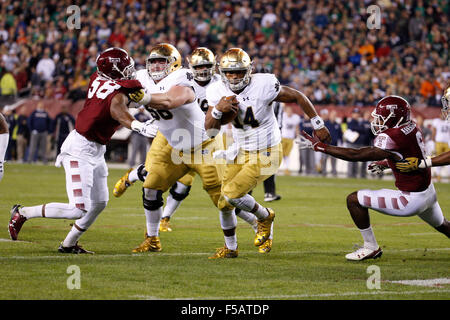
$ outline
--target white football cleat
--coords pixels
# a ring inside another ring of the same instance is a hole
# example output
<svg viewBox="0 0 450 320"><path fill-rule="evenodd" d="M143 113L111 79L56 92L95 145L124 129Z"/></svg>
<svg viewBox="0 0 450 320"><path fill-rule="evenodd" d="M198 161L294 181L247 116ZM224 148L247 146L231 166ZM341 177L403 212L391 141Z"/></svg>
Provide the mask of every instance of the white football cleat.
<svg viewBox="0 0 450 320"><path fill-rule="evenodd" d="M348 254L345 256L347 260L356 261L360 261L368 259L375 259L381 257L382 253L382 251L380 247L379 247L375 250L363 247L360 247L359 249L353 252Z"/></svg>

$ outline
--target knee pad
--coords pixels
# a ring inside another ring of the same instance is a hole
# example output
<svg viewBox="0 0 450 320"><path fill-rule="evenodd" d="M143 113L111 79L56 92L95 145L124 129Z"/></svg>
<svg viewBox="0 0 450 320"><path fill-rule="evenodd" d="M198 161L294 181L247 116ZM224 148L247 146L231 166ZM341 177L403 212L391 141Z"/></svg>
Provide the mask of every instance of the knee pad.
<svg viewBox="0 0 450 320"><path fill-rule="evenodd" d="M227 202L228 202L235 207L246 211L251 212L255 206L256 201L253 197L248 194L240 198L230 198L226 196L224 196Z"/></svg>
<svg viewBox="0 0 450 320"><path fill-rule="evenodd" d="M137 169L137 175L140 181L144 182L148 172L147 171L145 168L145 164L141 164Z"/></svg>
<svg viewBox="0 0 450 320"><path fill-rule="evenodd" d="M186 189L184 193L180 193L176 192L178 182L171 187L170 191L169 191L173 198L174 199L178 201L181 201L185 199L188 195L190 191L191 187L192 186L186 186Z"/></svg>
<svg viewBox="0 0 450 320"><path fill-rule="evenodd" d="M163 206L164 202L162 196L163 192L159 190L155 190L144 188L143 189L143 205L145 209L150 210L156 210Z"/></svg>

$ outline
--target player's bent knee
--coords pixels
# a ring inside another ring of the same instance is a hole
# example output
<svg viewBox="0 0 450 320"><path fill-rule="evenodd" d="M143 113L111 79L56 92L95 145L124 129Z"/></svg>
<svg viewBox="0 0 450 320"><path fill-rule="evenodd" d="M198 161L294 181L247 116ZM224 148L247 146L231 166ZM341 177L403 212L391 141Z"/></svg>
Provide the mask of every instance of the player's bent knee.
<svg viewBox="0 0 450 320"><path fill-rule="evenodd" d="M353 206L355 205L359 205L358 197L357 195L357 191L355 191L347 196L347 207Z"/></svg>
<svg viewBox="0 0 450 320"><path fill-rule="evenodd" d="M143 188L143 205L145 209L150 210L156 210L163 206L164 202L162 196L163 192L160 190L155 190L151 189Z"/></svg>
<svg viewBox="0 0 450 320"><path fill-rule="evenodd" d="M185 192L179 193L181 192L177 192L177 186L178 182L171 187L170 191L169 191L173 198L174 199L178 201L183 201L189 194L191 187L192 186L185 186L184 191Z"/></svg>
<svg viewBox="0 0 450 320"><path fill-rule="evenodd" d="M137 175L140 181L144 182L148 172L147 171L145 168L145 164L141 164L137 169Z"/></svg>

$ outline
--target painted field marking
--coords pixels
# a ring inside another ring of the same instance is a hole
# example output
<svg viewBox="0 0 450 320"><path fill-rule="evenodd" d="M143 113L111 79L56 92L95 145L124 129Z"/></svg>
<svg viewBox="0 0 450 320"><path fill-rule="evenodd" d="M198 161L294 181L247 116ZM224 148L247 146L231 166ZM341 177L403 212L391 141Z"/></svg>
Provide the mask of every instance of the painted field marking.
<svg viewBox="0 0 450 320"><path fill-rule="evenodd" d="M31 256L20 256L0 257L0 260L17 259L39 260L44 259L68 259L84 257L93 258L110 258L133 257L131 258L140 257L153 257L176 256L195 256L210 255L214 253L212 249L210 252L180 252L166 253L162 252L145 254L147 253L137 254L105 254L83 255L76 255L74 254L46 256L37 256L39 255ZM325 254L344 253L348 251L333 251L329 250L317 251L280 251L275 254ZM410 248L412 249L407 249L389 250L389 252L397 252L426 251L450 251L450 248ZM249 254L260 255L260 253L253 251L240 251L244 254Z"/></svg>
<svg viewBox="0 0 450 320"><path fill-rule="evenodd" d="M195 297L175 298L174 300L232 300L236 299L239 300L258 299L256 300L287 299L317 298L324 297L322 298L331 297L344 297L348 296L371 295L402 295L437 293L445 293L450 292L450 290L444 289L435 289L431 290L403 291L395 292L397 291L373 291L355 292L333 293L311 294L287 295L258 296L238 296L232 297L228 296L224 297ZM152 296L138 295L134 295L129 298L136 298L146 300L167 300L163 298L159 298Z"/></svg>
<svg viewBox="0 0 450 320"><path fill-rule="evenodd" d="M438 287L444 285L450 284L450 278L437 278L435 279L414 280L398 280L394 281L386 280L386 282L392 283L396 283L406 285L418 286L433 287Z"/></svg>

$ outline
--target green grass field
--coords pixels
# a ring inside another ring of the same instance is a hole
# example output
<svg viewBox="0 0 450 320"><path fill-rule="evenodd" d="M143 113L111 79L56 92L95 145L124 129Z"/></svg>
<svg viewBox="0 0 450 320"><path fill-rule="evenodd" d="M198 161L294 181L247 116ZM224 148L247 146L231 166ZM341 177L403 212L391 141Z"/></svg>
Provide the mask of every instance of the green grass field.
<svg viewBox="0 0 450 320"><path fill-rule="evenodd" d="M86 248L97 253L92 256L61 255L55 251L70 229L70 220L34 219L26 222L16 242L9 241L7 226L11 206L16 203L28 206L51 202L67 202L63 169L50 166L33 166L6 163L6 175L0 184L0 299L220 299L232 300L263 299L277 300L330 299L450 299L450 285L418 286L395 283L390 281L450 278L450 241L417 217L397 218L375 213L371 214L372 226L384 253L381 259L358 262L347 262L344 257L356 243L362 244L361 235L354 225L346 209L346 197L350 192L363 188L393 188L393 181L294 177L277 177L277 190L284 199L270 204L276 213L273 251L265 255L259 254L253 244L253 231L246 223L238 219L239 258L233 259L207 260L208 256L224 244L218 213L201 187L200 181L197 176L190 194L172 219L174 231L161 234L163 252L132 255L131 250L143 241L145 227L140 182L133 186L120 198L111 197L108 206L79 242ZM450 206L450 184L435 184L440 204L448 219ZM81 288L71 290L67 288L68 268L71 264L80 267ZM368 268L371 264L380 267L381 288L372 290L367 288ZM109 182L110 190L125 170L110 169ZM264 204L262 186L258 186L254 193L257 201Z"/></svg>

